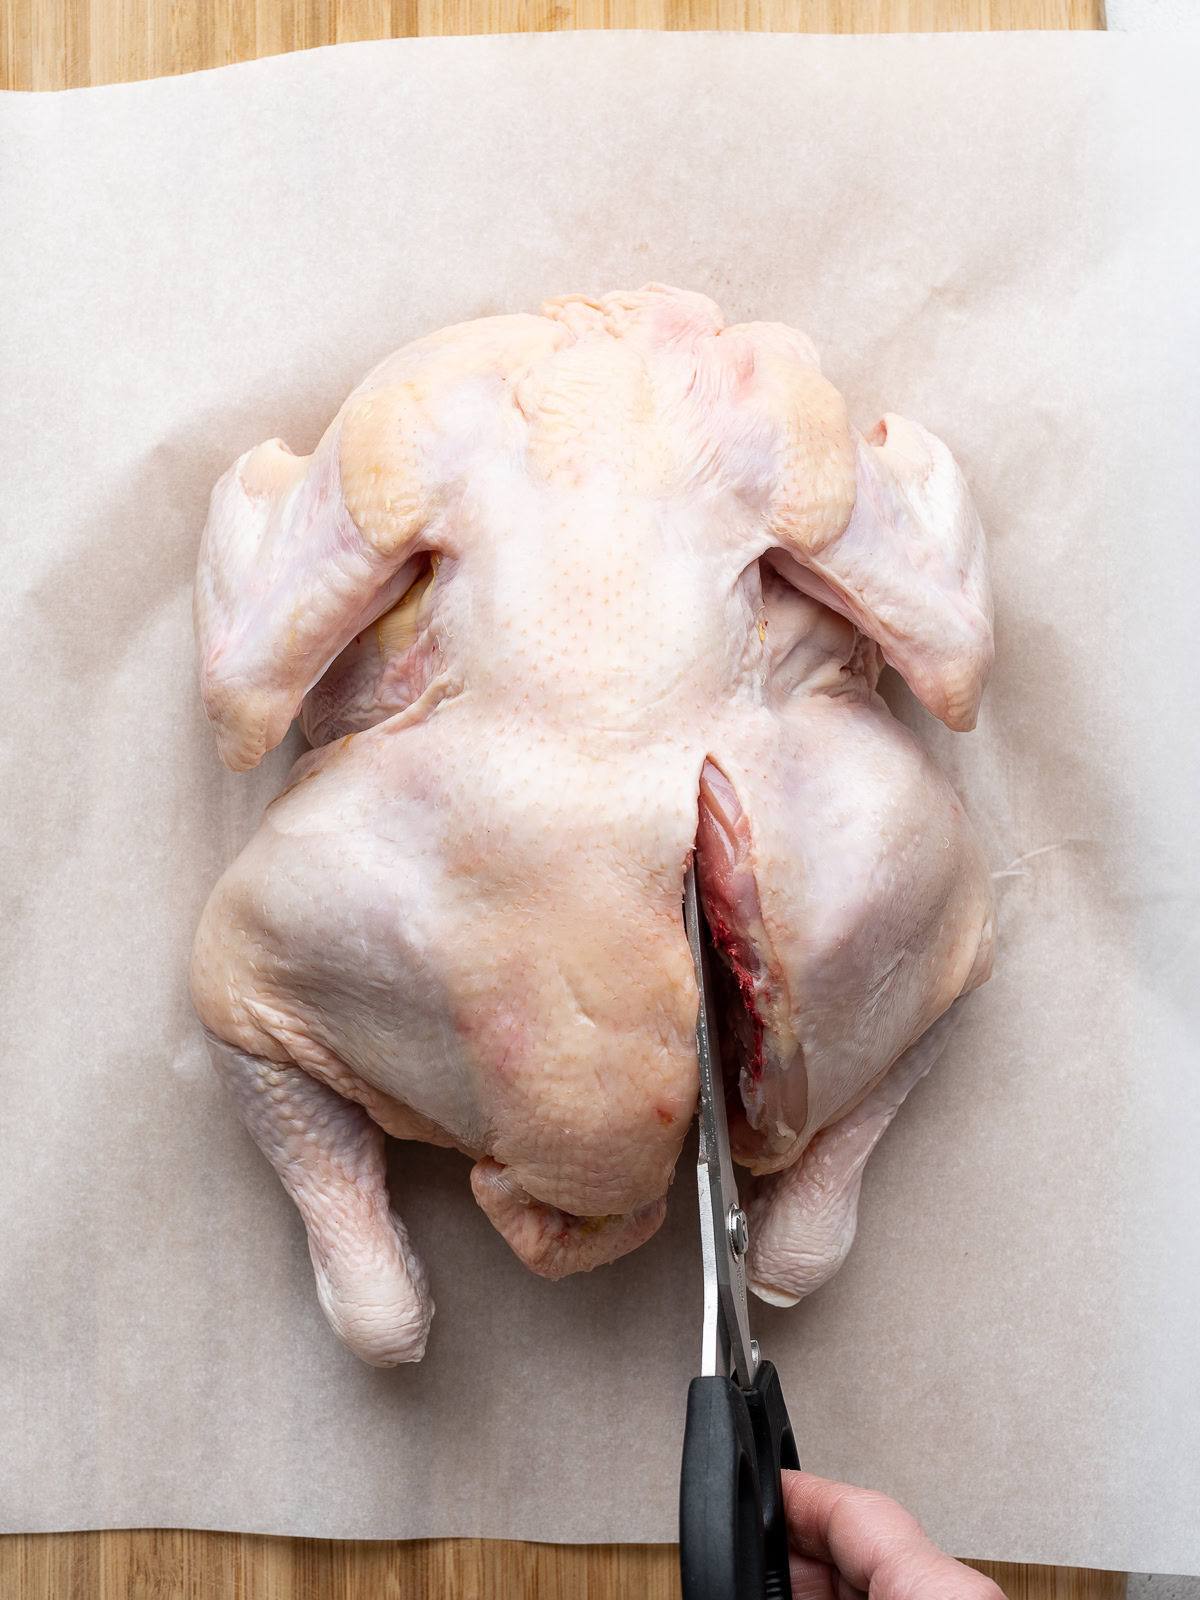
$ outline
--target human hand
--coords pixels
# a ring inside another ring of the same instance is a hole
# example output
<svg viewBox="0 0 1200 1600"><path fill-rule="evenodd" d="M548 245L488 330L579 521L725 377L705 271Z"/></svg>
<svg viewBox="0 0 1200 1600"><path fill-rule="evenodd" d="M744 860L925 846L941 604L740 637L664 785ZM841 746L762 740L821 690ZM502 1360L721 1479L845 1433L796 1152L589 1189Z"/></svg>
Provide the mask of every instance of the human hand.
<svg viewBox="0 0 1200 1600"><path fill-rule="evenodd" d="M806 1472L784 1471L782 1477L788 1536L793 1600L855 1600L869 1593L870 1600L1005 1600L1002 1591L991 1580L943 1553L926 1535L917 1520L895 1501L878 1492L820 1478Z"/></svg>

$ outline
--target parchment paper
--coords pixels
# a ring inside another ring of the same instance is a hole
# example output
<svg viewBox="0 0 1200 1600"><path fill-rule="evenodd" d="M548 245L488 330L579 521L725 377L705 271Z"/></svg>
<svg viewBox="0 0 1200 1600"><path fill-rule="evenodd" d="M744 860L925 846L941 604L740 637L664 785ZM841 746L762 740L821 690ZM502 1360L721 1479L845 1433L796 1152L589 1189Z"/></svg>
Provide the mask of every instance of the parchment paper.
<svg viewBox="0 0 1200 1600"><path fill-rule="evenodd" d="M418 1367L374 1372L339 1347L319 1313L299 1219L209 1071L184 990L185 956L204 896L280 782L294 747L240 778L221 770L195 691L188 593L209 487L238 452L274 434L307 451L354 381L385 352L436 326L568 293L669 281L713 293L730 319L779 318L808 330L862 427L894 408L942 434L966 470L992 538L1000 658L977 733L953 737L896 693L961 788L1001 879L1001 959L947 1055L906 1106L867 1169L858 1241L840 1277L794 1312L754 1307L755 1332L781 1369L806 1466L896 1493L950 1549L973 1557L1200 1571L1200 1222L1195 691L1197 384L1196 50L1094 35L891 38L582 34L354 45L133 86L0 98L5 854L0 1497L5 1529L180 1525L328 1536L484 1535L557 1540L671 1539L685 1391L697 1364L700 1268L688 1150L663 1233L620 1265L552 1285L528 1275L472 1202L465 1159L407 1144L394 1150L394 1192L431 1270L438 1310L427 1359Z"/></svg>

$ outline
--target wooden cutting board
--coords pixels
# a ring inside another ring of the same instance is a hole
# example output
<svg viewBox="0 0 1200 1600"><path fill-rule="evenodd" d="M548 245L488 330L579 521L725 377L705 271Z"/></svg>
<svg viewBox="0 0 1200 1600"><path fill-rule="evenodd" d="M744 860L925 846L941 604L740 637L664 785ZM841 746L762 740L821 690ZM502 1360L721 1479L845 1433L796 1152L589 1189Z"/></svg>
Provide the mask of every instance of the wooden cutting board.
<svg viewBox="0 0 1200 1600"><path fill-rule="evenodd" d="M841 32L1104 27L1103 0L0 0L0 87L21 90L79 87L179 73L318 45L390 37L599 27ZM678 1600L674 1546L555 1546L465 1539L400 1542L321 1541L176 1530L138 1530L46 1535L11 1535L0 1539L0 1597L24 1600L443 1600ZM979 1562L1012 1600L1125 1600L1126 1574Z"/></svg>
<svg viewBox="0 0 1200 1600"><path fill-rule="evenodd" d="M60 89L170 75L314 46L391 37L605 27L834 32L1104 28L1104 0L0 0L0 89Z"/></svg>

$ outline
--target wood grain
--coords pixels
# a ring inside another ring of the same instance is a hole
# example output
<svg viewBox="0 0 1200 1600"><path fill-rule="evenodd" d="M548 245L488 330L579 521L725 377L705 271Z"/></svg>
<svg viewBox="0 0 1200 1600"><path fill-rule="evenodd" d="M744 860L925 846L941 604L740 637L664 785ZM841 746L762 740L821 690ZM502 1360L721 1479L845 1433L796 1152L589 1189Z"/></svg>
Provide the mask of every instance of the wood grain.
<svg viewBox="0 0 1200 1600"><path fill-rule="evenodd" d="M603 27L845 32L1104 27L1103 0L0 0L0 88L59 89L168 75L320 45L377 38Z"/></svg>
<svg viewBox="0 0 1200 1600"><path fill-rule="evenodd" d="M50 1535L12 1535L0 1540L0 1595L11 1600L221 1600L483 1600L680 1600L674 1546L557 1546L474 1540L391 1542L322 1541L172 1530L139 1530ZM1010 1600L1125 1600L1126 1574L1083 1569L981 1562L971 1564L995 1579Z"/></svg>
<svg viewBox="0 0 1200 1600"><path fill-rule="evenodd" d="M678 1600L679 1589L674 1546L557 1546L474 1540L391 1542L320 1541L167 1529L59 1535L11 1536L0 1541L0 1595L11 1600L220 1600L480 1600L611 1600L629 1595L650 1600Z"/></svg>
<svg viewBox="0 0 1200 1600"><path fill-rule="evenodd" d="M377 38L602 27L843 32L1104 27L1103 0L0 0L0 88L63 89L174 74L325 44ZM1 1600L491 1600L679 1600L674 1546L558 1546L466 1539L401 1542L321 1541L181 1530L116 1531L6 1536L0 1540ZM976 1562L1012 1600L1125 1600L1126 1574L1082 1569Z"/></svg>
<svg viewBox="0 0 1200 1600"><path fill-rule="evenodd" d="M1011 1600L1126 1600L1128 1574L1093 1569L973 1561L967 1563L991 1577Z"/></svg>

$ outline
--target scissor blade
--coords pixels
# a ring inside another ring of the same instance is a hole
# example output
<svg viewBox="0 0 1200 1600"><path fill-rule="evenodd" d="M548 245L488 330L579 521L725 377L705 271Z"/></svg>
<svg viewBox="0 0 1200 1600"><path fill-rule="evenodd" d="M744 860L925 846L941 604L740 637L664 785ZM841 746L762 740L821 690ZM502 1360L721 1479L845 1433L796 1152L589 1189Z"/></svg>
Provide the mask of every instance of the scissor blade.
<svg viewBox="0 0 1200 1600"><path fill-rule="evenodd" d="M732 1375L744 1388L751 1385L758 1362L750 1336L743 1253L735 1249L729 1220L741 1213L730 1151L723 1081L713 1012L708 959L694 866L689 866L685 877L684 900L685 925L695 968L699 999L697 1030L700 1086L699 1109L700 1146L697 1169L704 1273L704 1312L701 1375Z"/></svg>

